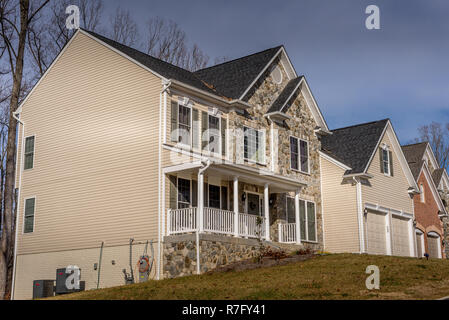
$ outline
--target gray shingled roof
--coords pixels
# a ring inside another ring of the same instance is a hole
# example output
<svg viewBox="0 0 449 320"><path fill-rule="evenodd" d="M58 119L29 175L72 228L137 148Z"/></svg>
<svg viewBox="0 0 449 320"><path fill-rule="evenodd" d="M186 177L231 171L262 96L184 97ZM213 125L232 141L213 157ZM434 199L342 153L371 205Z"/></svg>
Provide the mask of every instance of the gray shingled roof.
<svg viewBox="0 0 449 320"><path fill-rule="evenodd" d="M221 96L223 95L210 88L199 78L193 73L189 71L158 59L132 48L119 43L93 32L82 29L86 32L126 55L152 70L165 78L176 80L201 90Z"/></svg>
<svg viewBox="0 0 449 320"><path fill-rule="evenodd" d="M300 82L303 78L303 76L301 76L296 78L289 81L289 82L281 93L278 97L273 103L272 105L267 112L268 113L277 112L279 111L283 112L287 111L282 109L286 104L291 95L292 95Z"/></svg>
<svg viewBox="0 0 449 320"><path fill-rule="evenodd" d="M442 176L444 171L444 168L440 168L433 171L435 172L432 173L432 177L436 186L438 187L438 186L441 181Z"/></svg>
<svg viewBox="0 0 449 320"><path fill-rule="evenodd" d="M332 130L332 135L324 136L322 139L322 147L323 151L353 169L346 171L346 174L364 173L364 171L374 151L389 120L387 119L378 121L356 125L348 127Z"/></svg>
<svg viewBox="0 0 449 320"><path fill-rule="evenodd" d="M418 143L402 146L402 149L406 159L414 177L415 181L419 178L419 174L424 163L423 158L425 152L427 147L427 142Z"/></svg>
<svg viewBox="0 0 449 320"><path fill-rule="evenodd" d="M219 92L220 92L227 97L234 99L240 99L243 94L280 50L282 46L273 48L237 59L220 64L200 70L194 73L197 77L210 84Z"/></svg>

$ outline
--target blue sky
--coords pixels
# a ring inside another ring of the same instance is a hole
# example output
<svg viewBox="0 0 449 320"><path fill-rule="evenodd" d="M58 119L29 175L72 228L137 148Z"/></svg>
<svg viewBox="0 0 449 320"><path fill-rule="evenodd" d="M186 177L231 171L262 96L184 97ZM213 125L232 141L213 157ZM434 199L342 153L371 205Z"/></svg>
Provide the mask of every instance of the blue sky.
<svg viewBox="0 0 449 320"><path fill-rule="evenodd" d="M449 0L387 0L338 0L301 0L291 1L257 0L223 1L209 0L169 1L109 0L105 2L107 14L112 13L117 5L130 10L142 29L148 17L159 16L176 21L187 34L191 42L195 42L211 57L225 56L236 58L282 44L284 45L298 73L306 76L321 109L330 127L335 128L390 117L402 143L408 142L417 136L417 127L432 121L449 122L449 29ZM371 4L380 7L381 30L366 30L365 25L365 8Z"/></svg>

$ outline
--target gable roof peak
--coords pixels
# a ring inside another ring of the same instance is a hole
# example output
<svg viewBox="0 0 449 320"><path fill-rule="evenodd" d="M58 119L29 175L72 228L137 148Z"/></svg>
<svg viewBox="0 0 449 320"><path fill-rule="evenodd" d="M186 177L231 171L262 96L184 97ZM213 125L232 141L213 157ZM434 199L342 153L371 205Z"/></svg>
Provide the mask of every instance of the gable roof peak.
<svg viewBox="0 0 449 320"><path fill-rule="evenodd" d="M351 129L359 127L368 126L384 122L386 126L387 121L388 122L390 122L392 121L388 118L380 120L379 120L363 123L352 125L330 130L333 132L343 130Z"/></svg>

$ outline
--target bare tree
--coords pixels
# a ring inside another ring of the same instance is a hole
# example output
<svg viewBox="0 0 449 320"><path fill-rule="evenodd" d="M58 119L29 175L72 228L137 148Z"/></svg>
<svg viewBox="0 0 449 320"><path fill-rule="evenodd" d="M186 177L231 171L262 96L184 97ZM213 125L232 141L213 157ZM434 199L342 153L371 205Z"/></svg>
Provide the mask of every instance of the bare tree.
<svg viewBox="0 0 449 320"><path fill-rule="evenodd" d="M202 52L196 44L189 48L188 46L186 33L182 31L176 22L158 17L148 19L147 26L147 32L146 41L144 45L147 53L155 57L183 68L194 71L207 65L209 58L204 52Z"/></svg>
<svg viewBox="0 0 449 320"><path fill-rule="evenodd" d="M25 55L29 26L34 20L42 9L48 4L49 0L37 0L33 1L27 0L0 0L0 37L7 53L8 65L11 77L11 93L9 98L8 117L8 127L6 147L6 154L3 201L3 218L0 251L0 299L4 298L11 285L10 279L13 262L14 240L14 222L15 192L14 188L15 172L15 157L16 143L17 123L13 117L13 113L17 110L22 91Z"/></svg>
<svg viewBox="0 0 449 320"><path fill-rule="evenodd" d="M227 56L219 56L214 59L214 65L216 65L224 63L230 60L231 59Z"/></svg>
<svg viewBox="0 0 449 320"><path fill-rule="evenodd" d="M436 158L441 168L448 168L449 162L449 122L445 125L433 121L430 125L425 125L418 128L419 136L416 140L418 142L429 142L432 148Z"/></svg>
<svg viewBox="0 0 449 320"><path fill-rule="evenodd" d="M49 55L53 58L59 52L60 52L73 35L76 30L71 30L66 28L66 20L67 16L65 12L66 8L70 5L77 5L80 9L80 26L85 29L92 31L98 31L101 27L101 18L103 6L102 0L59 0L52 3L50 7L50 14L49 23L45 24L48 33L47 36L52 40L48 42Z"/></svg>
<svg viewBox="0 0 449 320"><path fill-rule="evenodd" d="M136 44L138 37L138 26L133 20L129 11L122 9L119 6L116 11L115 16L112 17L111 21L111 25L112 29L110 33L113 40L128 46L133 46Z"/></svg>

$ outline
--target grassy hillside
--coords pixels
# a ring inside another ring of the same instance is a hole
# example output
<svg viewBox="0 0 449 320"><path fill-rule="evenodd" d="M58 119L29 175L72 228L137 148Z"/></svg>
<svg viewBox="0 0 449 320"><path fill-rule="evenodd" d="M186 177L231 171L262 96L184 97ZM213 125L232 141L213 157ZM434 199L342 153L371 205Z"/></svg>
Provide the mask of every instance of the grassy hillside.
<svg viewBox="0 0 449 320"><path fill-rule="evenodd" d="M99 290L88 291L67 296L56 297L55 299L180 299L192 300L201 299L358 299L434 299L449 295L449 261L443 260L429 260L380 256L342 254L321 256L303 262L293 263L288 265L235 272L218 273L165 280ZM380 270L380 290L374 290L370 291L366 289L365 282L368 276L365 272L367 265L377 265Z"/></svg>

